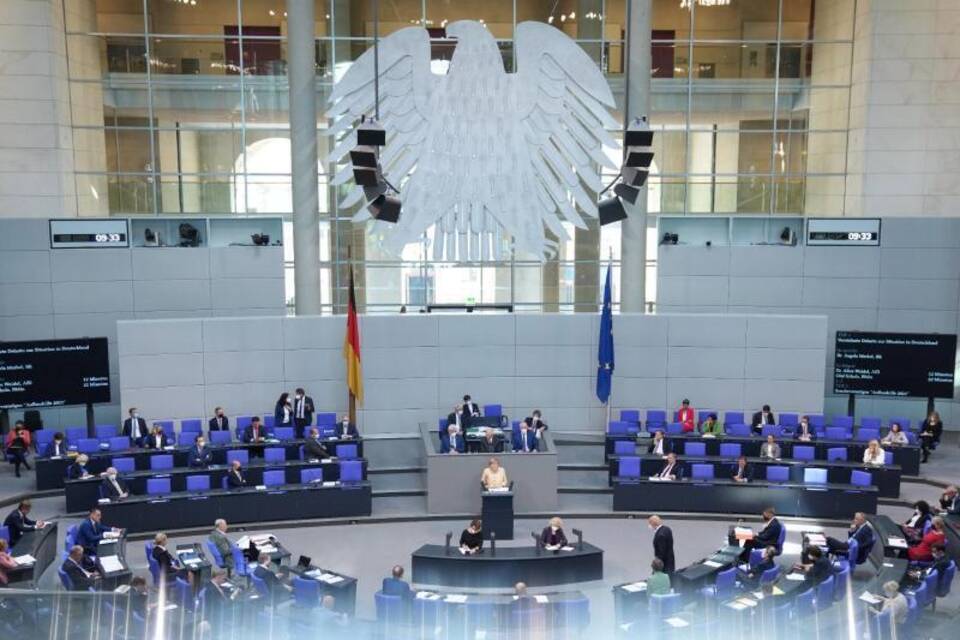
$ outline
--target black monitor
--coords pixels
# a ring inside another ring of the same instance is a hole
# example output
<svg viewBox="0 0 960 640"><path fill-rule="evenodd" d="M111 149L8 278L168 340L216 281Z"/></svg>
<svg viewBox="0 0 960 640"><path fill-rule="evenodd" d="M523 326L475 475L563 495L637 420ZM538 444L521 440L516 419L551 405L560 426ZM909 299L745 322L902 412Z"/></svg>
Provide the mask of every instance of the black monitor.
<svg viewBox="0 0 960 640"><path fill-rule="evenodd" d="M895 397L952 398L954 393L957 340L956 334L938 334L838 331L836 335L836 349L834 367L834 393Z"/></svg>
<svg viewBox="0 0 960 640"><path fill-rule="evenodd" d="M111 402L107 337L85 338L8 342L0 342L0 409L26 409Z"/></svg>

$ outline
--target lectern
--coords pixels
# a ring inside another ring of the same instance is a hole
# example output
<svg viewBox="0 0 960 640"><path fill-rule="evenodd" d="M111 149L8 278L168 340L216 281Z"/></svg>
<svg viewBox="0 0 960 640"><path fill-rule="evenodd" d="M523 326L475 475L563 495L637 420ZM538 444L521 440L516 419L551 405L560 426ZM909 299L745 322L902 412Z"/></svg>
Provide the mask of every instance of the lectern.
<svg viewBox="0 0 960 640"><path fill-rule="evenodd" d="M497 540L513 540L514 515L513 500L514 494L511 486L510 490L502 491L482 491L482 514L481 512L483 537L486 541L491 538L491 533L495 533Z"/></svg>

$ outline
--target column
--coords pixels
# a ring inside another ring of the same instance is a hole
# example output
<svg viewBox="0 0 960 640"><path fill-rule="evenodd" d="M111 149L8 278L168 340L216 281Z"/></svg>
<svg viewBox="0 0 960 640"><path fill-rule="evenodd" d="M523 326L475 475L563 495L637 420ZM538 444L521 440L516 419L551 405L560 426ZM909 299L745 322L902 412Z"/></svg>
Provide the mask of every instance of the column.
<svg viewBox="0 0 960 640"><path fill-rule="evenodd" d="M287 0L288 26L288 66L294 246L295 290L295 306L297 315L318 315L321 311L319 263L319 214L318 207L315 57L315 15L314 0Z"/></svg>
<svg viewBox="0 0 960 640"><path fill-rule="evenodd" d="M621 312L641 313L645 311L645 298L647 214L647 190L645 185L641 190L635 205L624 202L629 217L621 223L621 266L620 289ZM628 121L641 116L649 116L650 111L651 29L651 2L647 0L629 0L627 11L628 48L627 52L629 77L626 96Z"/></svg>

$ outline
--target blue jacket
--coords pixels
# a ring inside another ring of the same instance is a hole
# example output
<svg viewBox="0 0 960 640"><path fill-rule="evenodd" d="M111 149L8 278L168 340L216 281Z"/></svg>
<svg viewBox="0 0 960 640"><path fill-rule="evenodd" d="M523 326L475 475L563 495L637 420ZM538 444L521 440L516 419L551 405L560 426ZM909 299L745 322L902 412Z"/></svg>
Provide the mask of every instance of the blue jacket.
<svg viewBox="0 0 960 640"><path fill-rule="evenodd" d="M445 434L442 438L441 443L441 453L450 453L452 448L461 453L465 452L465 441L463 436L458 434L455 438L453 445L451 446L450 438L449 434Z"/></svg>
<svg viewBox="0 0 960 640"><path fill-rule="evenodd" d="M848 533L848 537L856 540L858 544L858 557L855 561L859 564L864 562L867 554L874 543L874 535L872 527L866 523L857 529Z"/></svg>
<svg viewBox="0 0 960 640"><path fill-rule="evenodd" d="M76 537L76 544L82 547L86 555L96 555L97 546L107 528L100 523L95 522L88 518L79 525Z"/></svg>
<svg viewBox="0 0 960 640"><path fill-rule="evenodd" d="M384 595L399 596L404 599L408 599L412 596L412 592L408 583L404 580L390 577L383 579L381 590Z"/></svg>
<svg viewBox="0 0 960 640"><path fill-rule="evenodd" d="M522 430L518 429L513 432L513 447L514 451L524 451L524 436L527 442L527 447L529 451L539 451L539 441L534 430L528 430L524 433Z"/></svg>
<svg viewBox="0 0 960 640"><path fill-rule="evenodd" d="M43 452L43 456L48 458L56 455L55 448L55 442L51 440L46 446ZM60 441L60 451L59 455L62 456L66 455L67 449L67 444L65 440Z"/></svg>

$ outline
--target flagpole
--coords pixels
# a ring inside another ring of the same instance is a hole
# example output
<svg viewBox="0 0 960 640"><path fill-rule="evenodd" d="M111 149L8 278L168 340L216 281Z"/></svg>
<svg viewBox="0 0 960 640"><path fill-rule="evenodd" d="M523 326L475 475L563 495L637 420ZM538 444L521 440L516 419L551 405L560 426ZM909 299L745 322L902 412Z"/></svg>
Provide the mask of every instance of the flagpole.
<svg viewBox="0 0 960 640"><path fill-rule="evenodd" d="M612 403L612 392L613 388L611 382L610 389L610 393L609 393L606 405L606 421L604 424L604 431L608 430L611 419ZM609 247L608 264L608 273L612 267L613 253L613 246ZM612 299L611 301L611 315L612 313ZM612 272L611 274L611 283L612 281Z"/></svg>

